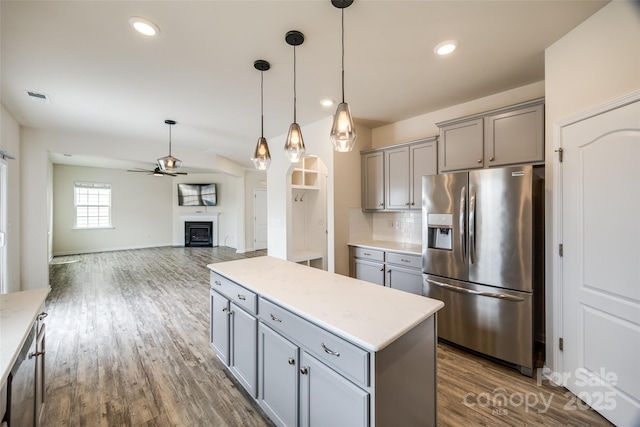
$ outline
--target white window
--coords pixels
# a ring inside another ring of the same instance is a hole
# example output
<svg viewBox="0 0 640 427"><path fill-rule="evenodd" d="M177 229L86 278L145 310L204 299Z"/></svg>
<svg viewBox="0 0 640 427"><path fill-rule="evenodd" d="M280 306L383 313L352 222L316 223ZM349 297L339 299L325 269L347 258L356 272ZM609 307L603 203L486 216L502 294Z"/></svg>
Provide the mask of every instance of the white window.
<svg viewBox="0 0 640 427"><path fill-rule="evenodd" d="M111 184L98 183L76 182L74 192L75 218L75 228L111 228Z"/></svg>

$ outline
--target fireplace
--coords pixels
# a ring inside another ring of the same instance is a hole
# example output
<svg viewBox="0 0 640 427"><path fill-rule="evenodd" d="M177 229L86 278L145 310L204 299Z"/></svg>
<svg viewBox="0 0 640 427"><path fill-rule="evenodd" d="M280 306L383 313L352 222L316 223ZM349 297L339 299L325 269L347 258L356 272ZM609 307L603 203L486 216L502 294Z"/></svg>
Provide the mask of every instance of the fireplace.
<svg viewBox="0 0 640 427"><path fill-rule="evenodd" d="M213 247L213 223L205 221L185 221L185 247Z"/></svg>

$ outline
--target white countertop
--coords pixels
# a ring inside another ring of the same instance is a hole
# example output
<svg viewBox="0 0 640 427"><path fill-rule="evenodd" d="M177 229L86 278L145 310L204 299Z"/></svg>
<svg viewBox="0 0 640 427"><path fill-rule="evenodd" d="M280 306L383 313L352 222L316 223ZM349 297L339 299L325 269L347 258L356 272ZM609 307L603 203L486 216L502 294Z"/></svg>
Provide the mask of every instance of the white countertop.
<svg viewBox="0 0 640 427"><path fill-rule="evenodd" d="M440 301L384 287L367 282L309 267L276 258L266 256L207 265L210 269L244 286L262 296L328 330L370 351L379 351L442 308L445 304Z"/></svg>
<svg viewBox="0 0 640 427"><path fill-rule="evenodd" d="M0 387L5 383L10 372L23 345L51 288L42 288L40 289L4 294L0 295Z"/></svg>
<svg viewBox="0 0 640 427"><path fill-rule="evenodd" d="M363 247L371 249L376 249L404 253L412 255L422 255L422 249L421 245L416 244L412 244L397 242L388 241L370 240L366 241L355 241L349 242L349 246L356 246Z"/></svg>

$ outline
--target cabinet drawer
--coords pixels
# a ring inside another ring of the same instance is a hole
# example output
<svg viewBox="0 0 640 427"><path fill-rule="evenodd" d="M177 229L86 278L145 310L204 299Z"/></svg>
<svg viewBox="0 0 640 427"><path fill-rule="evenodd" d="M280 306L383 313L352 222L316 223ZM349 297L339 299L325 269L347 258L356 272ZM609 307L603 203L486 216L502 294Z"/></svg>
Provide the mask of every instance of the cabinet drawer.
<svg viewBox="0 0 640 427"><path fill-rule="evenodd" d="M365 386L369 386L369 353L349 342L292 313L265 299L260 298L258 315L260 320L291 338L324 362L341 372L355 381Z"/></svg>
<svg viewBox="0 0 640 427"><path fill-rule="evenodd" d="M387 259L387 263L416 268L422 268L422 259L420 255L412 255L396 253L388 252L386 254Z"/></svg>
<svg viewBox="0 0 640 427"><path fill-rule="evenodd" d="M210 288L225 296L246 310L253 314L257 314L257 295L232 281L216 273L211 272L210 277Z"/></svg>
<svg viewBox="0 0 640 427"><path fill-rule="evenodd" d="M355 249L355 255L357 258L373 260L378 261L384 261L384 251L373 250L365 248L357 247Z"/></svg>

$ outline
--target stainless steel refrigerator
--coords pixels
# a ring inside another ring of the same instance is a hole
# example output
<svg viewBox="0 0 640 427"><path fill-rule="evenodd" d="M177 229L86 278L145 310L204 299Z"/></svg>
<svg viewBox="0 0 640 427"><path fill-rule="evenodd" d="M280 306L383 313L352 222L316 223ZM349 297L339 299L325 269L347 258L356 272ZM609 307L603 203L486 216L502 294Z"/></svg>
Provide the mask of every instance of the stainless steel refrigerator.
<svg viewBox="0 0 640 427"><path fill-rule="evenodd" d="M532 376L535 362L534 341L544 341L544 167L520 166L426 176L422 178L423 192L423 295L444 301L445 306L438 314L438 334L440 338L514 365L525 375Z"/></svg>

